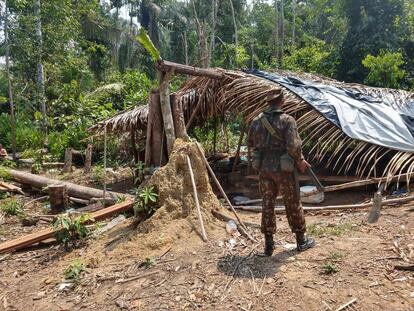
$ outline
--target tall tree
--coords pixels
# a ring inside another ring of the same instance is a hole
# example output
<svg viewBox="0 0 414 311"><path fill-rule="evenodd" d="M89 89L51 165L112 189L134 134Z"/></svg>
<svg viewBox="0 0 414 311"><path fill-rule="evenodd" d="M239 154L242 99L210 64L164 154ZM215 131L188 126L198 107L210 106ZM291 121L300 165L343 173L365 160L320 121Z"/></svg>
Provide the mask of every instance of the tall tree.
<svg viewBox="0 0 414 311"><path fill-rule="evenodd" d="M234 40L236 48L237 50L238 44L238 31L237 22L235 14L235 12L233 4L233 0L229 0L232 16L233 23L234 27Z"/></svg>
<svg viewBox="0 0 414 311"><path fill-rule="evenodd" d="M37 79L38 95L40 111L42 115L42 121L43 127L46 132L47 129L47 119L46 102L45 91L44 70L42 61L43 53L43 48L42 27L41 8L41 4L40 0L35 0L34 9L34 14L36 22L36 33L38 53L37 56Z"/></svg>
<svg viewBox="0 0 414 311"><path fill-rule="evenodd" d="M355 82L363 82L364 78L367 74L367 69L363 67L362 60L369 54L374 55L378 55L381 50L396 50L398 47L398 33L396 27L396 20L402 16L403 12L403 0L347 0L343 2L344 12L348 20L348 30L344 41L341 48L341 61L339 67L339 77L344 80Z"/></svg>
<svg viewBox="0 0 414 311"><path fill-rule="evenodd" d="M12 80L10 70L10 50L8 30L9 26L8 27L9 21L9 12L8 7L7 0L5 0L4 5L5 5L4 28L5 52L6 66L6 70L8 82L8 91L10 111L11 131L11 138L12 152L13 160L16 160L16 132L15 109L13 95Z"/></svg>

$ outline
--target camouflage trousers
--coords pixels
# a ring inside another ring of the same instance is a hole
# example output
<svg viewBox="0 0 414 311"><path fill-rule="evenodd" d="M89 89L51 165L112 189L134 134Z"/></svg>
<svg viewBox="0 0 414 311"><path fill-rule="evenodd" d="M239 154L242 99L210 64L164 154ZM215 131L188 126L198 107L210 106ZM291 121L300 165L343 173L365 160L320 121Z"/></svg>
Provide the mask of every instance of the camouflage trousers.
<svg viewBox="0 0 414 311"><path fill-rule="evenodd" d="M300 195L296 187L295 179L293 173L275 172L260 171L260 190L263 198L262 209L263 207L262 213L261 230L263 234L276 234L276 216L274 210L276 199L281 189L286 210L286 213L289 225L293 233L304 233L306 230L306 226L304 214L300 199Z"/></svg>

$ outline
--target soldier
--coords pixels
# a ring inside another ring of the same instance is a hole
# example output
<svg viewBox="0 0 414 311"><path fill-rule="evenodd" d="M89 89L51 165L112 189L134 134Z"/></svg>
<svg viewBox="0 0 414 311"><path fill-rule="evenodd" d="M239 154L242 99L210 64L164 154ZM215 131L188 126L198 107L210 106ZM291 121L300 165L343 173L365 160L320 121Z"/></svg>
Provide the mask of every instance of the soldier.
<svg viewBox="0 0 414 311"><path fill-rule="evenodd" d="M303 251L315 245L315 240L305 235L306 227L304 215L300 199L300 192L297 174L297 170L303 173L311 166L304 158L301 147L302 143L298 133L295 119L281 110L284 101L282 90L269 90L267 97L268 108L253 121L249 130L248 145L253 150L252 157L253 168L260 172L260 189L263 200L261 230L265 237L265 256L271 256L274 249L273 236L276 232L276 219L274 211L275 201L281 187L289 225L296 235L297 251Z"/></svg>

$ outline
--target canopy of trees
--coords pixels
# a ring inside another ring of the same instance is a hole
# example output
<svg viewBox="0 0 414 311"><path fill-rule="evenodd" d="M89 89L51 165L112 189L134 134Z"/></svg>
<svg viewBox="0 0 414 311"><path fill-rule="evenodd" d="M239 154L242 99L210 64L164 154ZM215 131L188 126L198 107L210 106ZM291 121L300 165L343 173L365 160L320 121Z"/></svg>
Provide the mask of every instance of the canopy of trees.
<svg viewBox="0 0 414 311"><path fill-rule="evenodd" d="M8 148L14 140L18 150L42 147L46 142L57 157L61 157L66 146L82 148L87 141L86 129L97 121L129 107L146 103L148 92L155 82L156 76L151 58L136 39L140 26L145 29L164 59L204 67L215 66L231 69L258 68L266 70L281 69L310 72L349 82L364 83L375 86L414 89L414 2L409 0L187 0L8 0L1 3L2 29L0 54L4 56L0 73L0 140ZM11 131L10 108L16 113L16 131Z"/></svg>

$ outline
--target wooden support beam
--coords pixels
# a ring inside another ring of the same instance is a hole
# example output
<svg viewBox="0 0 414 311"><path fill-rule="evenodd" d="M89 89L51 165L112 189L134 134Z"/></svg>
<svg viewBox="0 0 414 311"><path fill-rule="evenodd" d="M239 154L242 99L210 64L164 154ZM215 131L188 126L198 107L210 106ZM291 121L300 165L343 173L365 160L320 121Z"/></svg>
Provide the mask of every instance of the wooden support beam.
<svg viewBox="0 0 414 311"><path fill-rule="evenodd" d="M170 95L170 100L172 108L172 112L174 124L175 134L176 138L188 139L188 135L186 130L185 121L182 105L183 104L179 101L178 101L175 94L171 94L173 95Z"/></svg>
<svg viewBox="0 0 414 311"><path fill-rule="evenodd" d="M154 165L159 165L161 160L161 164L165 164L167 160L165 154L162 150L163 139L164 135L163 130L163 122L161 109L160 102L160 95L159 90L152 90L150 96L150 100L148 120L147 127L146 144L145 153L145 163L147 167Z"/></svg>
<svg viewBox="0 0 414 311"><path fill-rule="evenodd" d="M196 76L203 76L208 77L214 79L221 79L224 77L224 73L220 71L212 69L208 69L190 66L163 60L157 61L156 68L161 72L167 72L172 71L176 74L180 74Z"/></svg>
<svg viewBox="0 0 414 311"><path fill-rule="evenodd" d="M169 155L173 149L173 145L175 141L175 135L174 124L170 102L169 85L172 73L171 71L169 72L160 74L160 82L159 86L160 94L160 101L163 120L165 135L166 133L166 139L168 154Z"/></svg>
<svg viewBox="0 0 414 311"><path fill-rule="evenodd" d="M0 244L0 253L6 253L15 251L21 249L50 238L53 238L54 236L59 230L52 227L50 228L44 229L34 233L9 241ZM132 200L127 200L123 202L101 210L95 212L91 214L92 218L96 221L101 220L126 211L132 208L134 203Z"/></svg>
<svg viewBox="0 0 414 311"><path fill-rule="evenodd" d="M241 144L242 144L245 133L246 126L243 120L241 126L239 141L238 142L238 146L236 152L232 169L232 172L235 172L236 170L237 165L239 160L240 154Z"/></svg>

